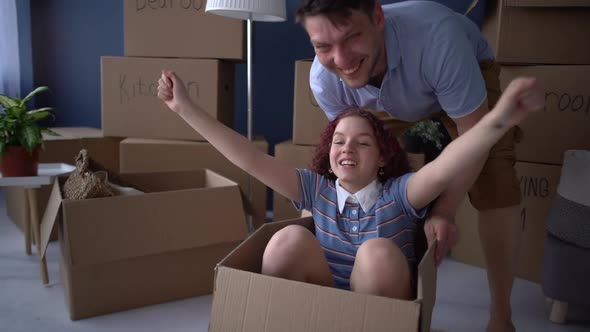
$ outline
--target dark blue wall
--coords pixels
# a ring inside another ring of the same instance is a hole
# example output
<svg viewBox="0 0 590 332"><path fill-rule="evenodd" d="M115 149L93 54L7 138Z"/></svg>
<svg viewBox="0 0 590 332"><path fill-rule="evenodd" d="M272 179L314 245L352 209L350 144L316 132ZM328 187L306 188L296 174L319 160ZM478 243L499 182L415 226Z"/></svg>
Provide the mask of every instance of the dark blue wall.
<svg viewBox="0 0 590 332"><path fill-rule="evenodd" d="M48 85L52 91L51 95L40 95L36 101L37 105L42 106L50 105L56 109L56 119L55 126L101 126L100 88L100 56L105 55L123 55L123 13L121 0L95 1L60 0L31 0L31 31L34 85Z"/></svg>
<svg viewBox="0 0 590 332"><path fill-rule="evenodd" d="M33 71L32 64L31 41L31 29L30 0L24 0L22 1L16 1L17 17L17 28L19 33L18 40L20 67L21 82L20 87L22 98L33 88Z"/></svg>
<svg viewBox="0 0 590 332"><path fill-rule="evenodd" d="M57 110L55 126L88 126L101 127L100 89L100 57L104 55L123 56L123 11L122 0L83 1L77 0L19 0L19 22L21 46L21 63L23 76L22 93L27 93L32 86L47 85L54 91L51 95L38 96L36 103L40 106L52 105ZM301 0L287 0L287 8L289 16L286 23L255 23L254 63L253 67L254 109L254 134L264 136L273 147L275 143L292 138L294 61L313 57L313 51L304 30L294 22L293 14ZM246 133L246 64L238 64L236 69L235 128L242 133ZM459 12L464 12L472 0L438 0ZM471 15L476 22L480 22L483 11L483 3ZM381 3L399 2L385 0ZM30 20L26 20L30 9Z"/></svg>

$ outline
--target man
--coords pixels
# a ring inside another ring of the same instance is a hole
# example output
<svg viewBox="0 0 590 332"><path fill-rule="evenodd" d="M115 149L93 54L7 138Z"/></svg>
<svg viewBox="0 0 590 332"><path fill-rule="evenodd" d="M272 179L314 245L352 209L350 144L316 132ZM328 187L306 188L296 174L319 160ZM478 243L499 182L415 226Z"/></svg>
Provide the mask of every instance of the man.
<svg viewBox="0 0 590 332"><path fill-rule="evenodd" d="M475 124L495 103L500 95L499 78L499 67L494 61L493 52L475 24L468 19L439 4L426 1L410 1L382 6L373 0L303 0L295 16L307 32L316 54L310 75L310 85L318 103L330 120L350 106L368 107L379 112L393 129L404 129L423 119L439 116L452 136L460 135ZM435 238L439 240L436 257L438 263L454 243L454 226L451 222L459 205L468 189L471 202L479 211L479 232L488 268L487 272L491 297L490 316L487 331L514 331L511 319L510 296L514 276L520 196L519 185L514 168L514 141L518 129L513 127L492 150L487 160L481 160L478 167L457 180L454 186L439 198L425 224L425 232L430 242Z"/></svg>

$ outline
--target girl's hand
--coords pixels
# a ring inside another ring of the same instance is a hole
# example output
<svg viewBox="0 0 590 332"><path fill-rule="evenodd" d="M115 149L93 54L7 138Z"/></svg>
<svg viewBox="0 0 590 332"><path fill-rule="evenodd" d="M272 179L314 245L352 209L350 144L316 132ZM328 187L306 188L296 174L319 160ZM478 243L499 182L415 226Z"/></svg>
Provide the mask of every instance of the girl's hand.
<svg viewBox="0 0 590 332"><path fill-rule="evenodd" d="M501 97L492 111L497 115L495 122L497 126L506 126L511 127L519 124L531 113L539 110L544 107L544 101L540 92L535 89L536 79L532 78L516 78L510 83L504 91Z"/></svg>
<svg viewBox="0 0 590 332"><path fill-rule="evenodd" d="M162 70L161 75L158 81L158 97L165 102L166 105L173 111L179 114L184 110L187 109L191 102L183 82L174 72L167 70Z"/></svg>

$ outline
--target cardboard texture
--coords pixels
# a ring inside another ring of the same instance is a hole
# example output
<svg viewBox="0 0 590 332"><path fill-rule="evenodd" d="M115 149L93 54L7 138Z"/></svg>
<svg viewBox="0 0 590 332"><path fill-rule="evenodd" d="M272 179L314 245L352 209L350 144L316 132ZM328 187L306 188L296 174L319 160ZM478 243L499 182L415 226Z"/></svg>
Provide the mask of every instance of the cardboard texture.
<svg viewBox="0 0 590 332"><path fill-rule="evenodd" d="M44 135L44 148L40 153L39 159L41 163L63 163L74 164L76 156L82 148L86 148L90 153L93 158L108 168L114 170L119 170L119 146L120 138L110 137L104 137L100 129L85 127L56 127L50 128L61 136L54 136ZM24 221L28 216L26 190L20 187L7 187L5 191L6 193L6 206L7 214L12 221L22 230L24 226ZM35 189L37 193L37 205L38 215L42 216L46 206L52 186L48 185ZM57 233L52 236L53 241L57 239Z"/></svg>
<svg viewBox="0 0 590 332"><path fill-rule="evenodd" d="M545 109L533 115L520 125L524 133L523 139L516 147L517 159L521 161L558 164L562 164L564 152L569 149L590 149L590 99L590 66L529 66L515 67L503 66L501 73L501 84L503 89L517 76L532 76L537 78L537 85L539 89L545 95Z"/></svg>
<svg viewBox="0 0 590 332"><path fill-rule="evenodd" d="M318 105L310 88L309 81L309 75L312 63L312 60L300 60L295 62L294 104L293 117L293 143L299 145L316 145L319 141L320 135L326 127L329 121L322 109Z"/></svg>
<svg viewBox="0 0 590 332"><path fill-rule="evenodd" d="M233 64L217 60L197 59L175 59L124 57L101 57L102 113L102 126L105 135L127 137L196 140L205 140L195 130L157 98L157 81L163 69L171 69L181 76L193 101L221 122L231 127L233 123L234 75L234 68Z"/></svg>
<svg viewBox="0 0 590 332"><path fill-rule="evenodd" d="M120 143L120 157L121 163L120 168L122 172L182 171L206 168L211 170L238 183L246 199L248 195L248 174L230 162L208 142L194 142L182 141L127 138ZM265 222L266 208L266 196L267 186L252 177L252 189L253 221L256 228L260 226ZM253 142L261 151L268 153L268 143L262 139L258 139Z"/></svg>
<svg viewBox="0 0 590 332"><path fill-rule="evenodd" d="M247 235L246 222L239 190L237 184L209 170L185 172L133 173L120 174L125 181L149 189L150 193L128 196L120 196L74 201L62 198L61 189L67 177L61 177L54 184L48 205L43 217L41 233L42 255L46 254L49 235L56 224L59 230L62 279L72 320L188 297L210 293L213 285L213 267Z"/></svg>
<svg viewBox="0 0 590 332"><path fill-rule="evenodd" d="M501 63L534 64L590 64L590 44L586 41L590 40L590 31L587 27L590 20L590 0L496 0L493 10L489 10L491 15L483 24L482 29L483 33L490 43L496 55L496 60Z"/></svg>
<svg viewBox="0 0 590 332"><path fill-rule="evenodd" d="M315 146L303 145L295 145L290 141L286 141L275 145L275 157L278 159L288 163L294 167L299 168L310 168L311 159L315 150ZM277 221L296 218L300 216L300 213L294 207L291 200L273 191L273 220Z"/></svg>
<svg viewBox="0 0 590 332"><path fill-rule="evenodd" d="M519 227L520 246L517 264L516 276L538 283L542 282L544 245L545 235L545 220L547 216L559 182L561 167L552 165L518 162L516 168L519 175L520 186L523 197L523 202L521 212L521 219ZM451 256L461 262L482 267L486 266L480 243L478 231L478 214L467 198L461 205L455 219L460 234L459 243L451 250Z"/></svg>
<svg viewBox="0 0 590 332"><path fill-rule="evenodd" d="M272 277L260 274L263 252L272 235L287 225L298 224L313 230L313 220L309 217L266 224L258 230L220 262L216 269L215 287L209 327L209 331L340 331L429 331L432 311L435 302L436 288L436 271L431 247L420 263L418 282L418 296L413 302L375 296Z"/></svg>
<svg viewBox="0 0 590 332"><path fill-rule="evenodd" d="M194 58L211 58L241 60L245 59L245 21L205 13L206 0L163 1L143 0L124 0L123 4L124 22L124 51L126 56L165 57Z"/></svg>

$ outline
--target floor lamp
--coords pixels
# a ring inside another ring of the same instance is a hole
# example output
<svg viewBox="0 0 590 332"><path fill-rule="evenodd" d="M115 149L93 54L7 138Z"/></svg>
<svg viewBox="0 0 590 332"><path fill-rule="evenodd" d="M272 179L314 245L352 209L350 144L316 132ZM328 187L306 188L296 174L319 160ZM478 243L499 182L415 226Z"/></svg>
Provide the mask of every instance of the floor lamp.
<svg viewBox="0 0 590 332"><path fill-rule="evenodd" d="M280 22L286 20L286 0L208 0L206 6L206 12L222 16L239 19L247 21L247 134L248 140L252 141L253 137L253 104L252 81L252 51L253 47L252 43L253 25L253 21L272 22ZM252 202L252 180L249 176L248 187L248 197ZM254 230L252 219L250 216L248 222L250 231Z"/></svg>

